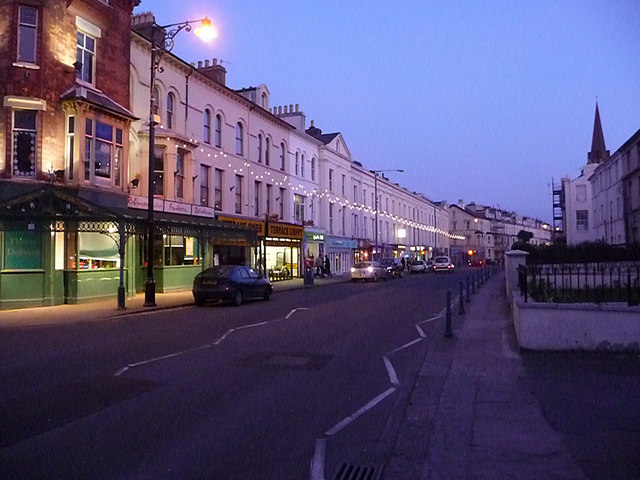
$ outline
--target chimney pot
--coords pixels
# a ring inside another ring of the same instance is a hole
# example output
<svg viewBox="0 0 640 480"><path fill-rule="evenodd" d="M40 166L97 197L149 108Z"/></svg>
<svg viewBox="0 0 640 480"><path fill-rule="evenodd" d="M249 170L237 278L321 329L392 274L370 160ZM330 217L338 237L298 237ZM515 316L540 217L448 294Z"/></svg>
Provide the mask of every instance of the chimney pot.
<svg viewBox="0 0 640 480"><path fill-rule="evenodd" d="M198 61L198 67L196 68L201 69L202 67L202 61Z"/></svg>
<svg viewBox="0 0 640 480"><path fill-rule="evenodd" d="M289 106L289 110L291 114L292 113L294 112L293 105L294 104L290 104Z"/></svg>
<svg viewBox="0 0 640 480"><path fill-rule="evenodd" d="M205 61L205 68L208 68L209 66L209 61L207 58Z"/></svg>
<svg viewBox="0 0 640 480"><path fill-rule="evenodd" d="M295 112L298 113L299 111L299 104L296 104L295 107Z"/></svg>
<svg viewBox="0 0 640 480"><path fill-rule="evenodd" d="M216 66L218 64L218 60L217 58L213 58L213 66Z"/></svg>

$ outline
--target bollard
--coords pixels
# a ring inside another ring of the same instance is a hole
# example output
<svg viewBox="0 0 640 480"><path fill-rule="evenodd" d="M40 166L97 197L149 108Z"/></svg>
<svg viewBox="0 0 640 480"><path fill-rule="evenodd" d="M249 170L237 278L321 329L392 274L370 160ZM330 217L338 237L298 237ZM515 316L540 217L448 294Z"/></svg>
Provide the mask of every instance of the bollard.
<svg viewBox="0 0 640 480"><path fill-rule="evenodd" d="M451 321L451 292L447 290L446 316L446 320L445 337L449 338L453 336Z"/></svg>
<svg viewBox="0 0 640 480"><path fill-rule="evenodd" d="M459 299L459 309L458 313L461 314L465 314L464 301L464 292L463 283L461 280L459 283L459 292L460 290Z"/></svg>
<svg viewBox="0 0 640 480"><path fill-rule="evenodd" d="M475 294L476 292L475 275L475 274L476 273L472 272L471 278L472 294Z"/></svg>
<svg viewBox="0 0 640 480"><path fill-rule="evenodd" d="M466 302L469 303L470 301L470 283L468 275L466 278Z"/></svg>

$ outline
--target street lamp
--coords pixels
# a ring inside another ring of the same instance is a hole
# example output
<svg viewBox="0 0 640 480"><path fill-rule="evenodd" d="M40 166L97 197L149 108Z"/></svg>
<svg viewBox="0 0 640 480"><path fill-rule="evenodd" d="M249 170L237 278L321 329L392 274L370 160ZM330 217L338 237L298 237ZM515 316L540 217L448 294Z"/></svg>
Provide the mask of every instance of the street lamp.
<svg viewBox="0 0 640 480"><path fill-rule="evenodd" d="M163 68L159 66L163 53L172 51L174 44L174 37L183 29L189 32L194 24L199 24L194 33L206 42L218 36L213 28L209 19L206 17L202 19L186 21L162 26L156 25L154 21L151 27L150 97L149 120L149 145L148 168L148 220L147 243L147 277L145 287L145 299L144 306L151 307L156 305L155 299L154 256L154 182L153 176L155 157L155 114L154 110L155 98L155 80L157 71L163 72ZM158 44L157 37L162 41Z"/></svg>
<svg viewBox="0 0 640 480"><path fill-rule="evenodd" d="M370 172L374 173L374 186L375 208L375 249L376 255L375 257L376 261L379 261L378 240L378 206L377 183L377 179L378 173L387 172L403 172L403 169L382 169L380 170L373 170Z"/></svg>

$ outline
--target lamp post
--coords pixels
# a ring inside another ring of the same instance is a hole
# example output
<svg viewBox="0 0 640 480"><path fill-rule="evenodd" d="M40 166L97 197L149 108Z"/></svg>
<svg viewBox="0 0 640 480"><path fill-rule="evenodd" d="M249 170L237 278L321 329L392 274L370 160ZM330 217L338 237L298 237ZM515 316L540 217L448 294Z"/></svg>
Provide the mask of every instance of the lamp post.
<svg viewBox="0 0 640 480"><path fill-rule="evenodd" d="M378 240L378 204L377 183L377 179L378 173L389 172L403 172L403 169L382 169L380 170L373 170L370 172L374 173L374 186L375 208L375 250L376 254L375 257L376 261L379 261Z"/></svg>
<svg viewBox="0 0 640 480"><path fill-rule="evenodd" d="M147 243L147 277L145 287L145 299L144 306L151 307L156 306L155 297L154 260L154 180L153 176L155 157L155 114L154 110L155 98L155 87L156 71L162 72L163 68L159 65L163 52L170 52L174 46L174 37L182 30L190 31L193 25L199 23L195 33L206 42L218 36L211 26L211 21L206 17L202 19L186 21L162 26L156 25L155 21L151 26L150 100L149 117L149 145L148 168L148 220ZM161 37L161 45L158 44L157 37Z"/></svg>

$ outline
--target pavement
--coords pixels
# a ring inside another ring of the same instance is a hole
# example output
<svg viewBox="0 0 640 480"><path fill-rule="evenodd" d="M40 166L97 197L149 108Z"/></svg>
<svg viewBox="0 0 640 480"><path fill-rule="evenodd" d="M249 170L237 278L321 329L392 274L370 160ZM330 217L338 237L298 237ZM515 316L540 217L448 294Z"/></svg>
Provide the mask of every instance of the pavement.
<svg viewBox="0 0 640 480"><path fill-rule="evenodd" d="M175 308L195 304L191 289L165 293L156 293L156 306L150 307L144 307L145 297L144 293L139 293L132 297L125 298L125 309L117 309L117 299L115 298L71 305L67 304L53 306L25 308L8 310L0 310L0 328L7 327L33 327L102 320L144 311L149 312L156 310ZM274 292L301 288L311 288L311 285L304 285L303 278L294 278L292 279L272 282ZM322 286L349 281L349 274L336 274L326 278L314 278L313 288Z"/></svg>
<svg viewBox="0 0 640 480"><path fill-rule="evenodd" d="M518 349L505 297L504 272L486 281L465 305L467 314L459 314L457 305L453 310L453 336L435 338L426 355L416 381L408 395L409 401L398 430L393 449L384 469L384 480L497 479L529 479L640 478L640 410L636 407L640 392L640 354L526 352ZM104 319L141 311L145 312L193 304L192 293L188 291L156 294L157 307L144 307L144 293L127 299L125 310L117 310L115 299L84 304L32 308L0 312L0 327L29 327ZM313 286L304 286L302 278L273 283L275 291L317 287L348 281L348 275L316 280Z"/></svg>
<svg viewBox="0 0 640 480"><path fill-rule="evenodd" d="M600 352L536 352L519 350L506 300L504 272L484 284L465 309L467 314L454 316L452 338L442 336L428 352L409 398L409 403L390 458L385 469L384 480L499 479L640 479L640 411L637 407L640 396L640 355L636 352L620 353Z"/></svg>

